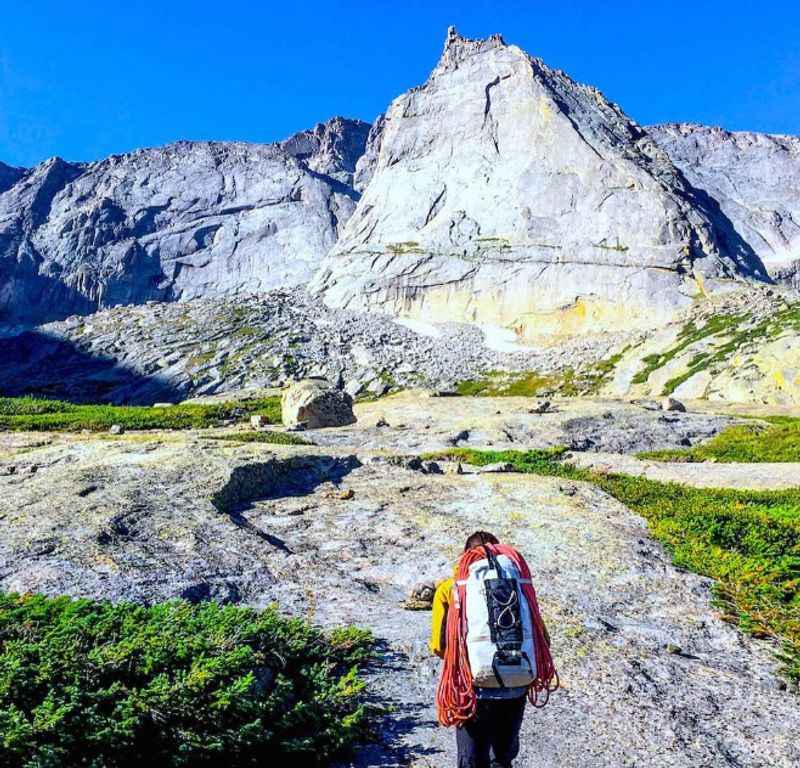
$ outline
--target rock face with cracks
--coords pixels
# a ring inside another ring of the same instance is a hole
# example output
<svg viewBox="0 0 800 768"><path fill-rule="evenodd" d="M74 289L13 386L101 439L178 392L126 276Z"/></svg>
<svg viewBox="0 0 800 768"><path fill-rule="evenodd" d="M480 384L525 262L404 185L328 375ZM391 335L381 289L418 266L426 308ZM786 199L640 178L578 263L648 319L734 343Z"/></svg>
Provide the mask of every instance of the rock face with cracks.
<svg viewBox="0 0 800 768"><path fill-rule="evenodd" d="M391 708L376 727L377 741L361 750L349 766L410 766L436 768L455 763L453 732L436 727L433 703L439 663L426 652L429 613L402 608L415 585L448 576L465 537L475 529L490 529L522 550L531 565L563 685L544 711L529 711L522 730L521 768L569 768L634 766L696 768L792 766L800 759L796 737L800 716L795 694L780 689L770 646L743 636L714 615L707 580L675 569L662 548L650 540L643 520L590 484L527 475L431 473L424 466L365 449L355 427L348 427L349 445L313 448L224 444L195 433L125 435L116 437L0 435L0 589L153 601L178 596L194 601L209 599L263 606L276 601L282 609L328 627L351 623L372 629L379 641L379 660L367 671L373 703ZM386 421L423 431L424 400L413 422L409 405L386 411ZM359 406L365 426L379 404ZM487 414L506 405L481 400ZM482 417L474 413L473 432L479 431ZM315 439L338 430L308 433Z"/></svg>
<svg viewBox="0 0 800 768"><path fill-rule="evenodd" d="M336 118L278 144L265 145L230 142L185 142L113 156L96 163L76 164L54 158L28 171L0 167L0 322L35 323L115 305L257 291L306 283L354 209L358 194L351 185L357 159L363 152L369 124Z"/></svg>
<svg viewBox="0 0 800 768"><path fill-rule="evenodd" d="M441 59L426 83L396 98L372 134L356 177L369 180L354 214L312 285L333 306L378 310L430 320L462 320L514 327L522 336L656 325L698 296L736 278L767 278L762 262L709 197L691 186L649 135L593 87L581 85L496 36L483 40L466 40L450 28Z"/></svg>
<svg viewBox="0 0 800 768"><path fill-rule="evenodd" d="M790 268L792 262L800 259L800 137L740 131L732 132L719 128L685 123L650 126L647 130L692 184L710 195L719 205L721 210L733 223L737 231L752 247L776 279L791 284L798 267Z"/></svg>

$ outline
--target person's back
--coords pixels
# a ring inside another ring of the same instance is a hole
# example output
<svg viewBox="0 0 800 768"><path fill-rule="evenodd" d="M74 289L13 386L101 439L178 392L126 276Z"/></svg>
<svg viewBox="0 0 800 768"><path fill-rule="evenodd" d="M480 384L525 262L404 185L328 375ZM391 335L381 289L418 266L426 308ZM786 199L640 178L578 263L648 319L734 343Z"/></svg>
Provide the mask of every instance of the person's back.
<svg viewBox="0 0 800 768"><path fill-rule="evenodd" d="M459 768L487 768L491 765L509 767L519 752L519 734L527 701L537 704L540 693L547 697L559 684L549 651L550 640L540 615L527 564L516 550L500 543L494 535L479 530L468 538L453 577L439 584L434 597L430 649L444 660L437 696L439 719L444 726L455 725Z"/></svg>

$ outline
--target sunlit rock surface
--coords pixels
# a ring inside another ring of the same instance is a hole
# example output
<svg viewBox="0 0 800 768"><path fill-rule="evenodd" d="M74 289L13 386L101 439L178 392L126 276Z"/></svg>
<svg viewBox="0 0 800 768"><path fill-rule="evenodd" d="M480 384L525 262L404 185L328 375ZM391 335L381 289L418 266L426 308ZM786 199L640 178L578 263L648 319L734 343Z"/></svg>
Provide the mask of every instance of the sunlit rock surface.
<svg viewBox="0 0 800 768"><path fill-rule="evenodd" d="M760 260L707 195L692 188L650 136L595 88L579 84L498 37L469 41L450 29L440 61L425 84L398 97L374 129L356 175L364 195L313 285L332 306L378 310L430 320L463 320L511 326L524 336L624 327L645 327L660 323L698 296L734 279L767 276Z"/></svg>
<svg viewBox="0 0 800 768"><path fill-rule="evenodd" d="M358 196L351 184L356 161L363 151L369 124L337 118L279 144L263 145L232 142L184 142L113 157L92 164L74 164L55 158L25 172L0 166L0 322L38 322L115 305L259 291L303 284L310 278L354 208Z"/></svg>
<svg viewBox="0 0 800 768"><path fill-rule="evenodd" d="M690 124L665 124L649 127L648 131L692 184L712 196L740 234L759 256L776 279L799 288L796 263L790 268L787 262L800 259L800 137L750 132L731 132L721 128Z"/></svg>

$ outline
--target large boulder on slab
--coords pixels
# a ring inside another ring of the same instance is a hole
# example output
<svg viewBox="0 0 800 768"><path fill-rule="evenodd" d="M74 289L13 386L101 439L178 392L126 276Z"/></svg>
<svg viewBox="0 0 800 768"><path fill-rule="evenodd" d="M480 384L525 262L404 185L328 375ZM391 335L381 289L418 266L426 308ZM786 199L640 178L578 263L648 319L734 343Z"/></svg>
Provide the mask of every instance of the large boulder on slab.
<svg viewBox="0 0 800 768"><path fill-rule="evenodd" d="M353 400L349 394L333 386L324 379L305 379L290 385L282 395L282 423L287 426L297 426L302 425L309 429L349 425L357 422L353 410Z"/></svg>

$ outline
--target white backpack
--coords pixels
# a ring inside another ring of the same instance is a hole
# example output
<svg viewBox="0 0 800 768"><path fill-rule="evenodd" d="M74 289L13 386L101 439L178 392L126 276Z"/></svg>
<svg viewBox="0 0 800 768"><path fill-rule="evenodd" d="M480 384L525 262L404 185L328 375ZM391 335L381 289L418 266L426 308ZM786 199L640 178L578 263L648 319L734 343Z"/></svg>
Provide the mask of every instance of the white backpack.
<svg viewBox="0 0 800 768"><path fill-rule="evenodd" d="M531 581L522 579L514 563L505 555L495 555L486 548L486 557L470 565L468 578L458 585L465 585L465 606L467 625L466 645L474 687L495 688L528 687L537 676L535 649L530 607L521 586Z"/></svg>

